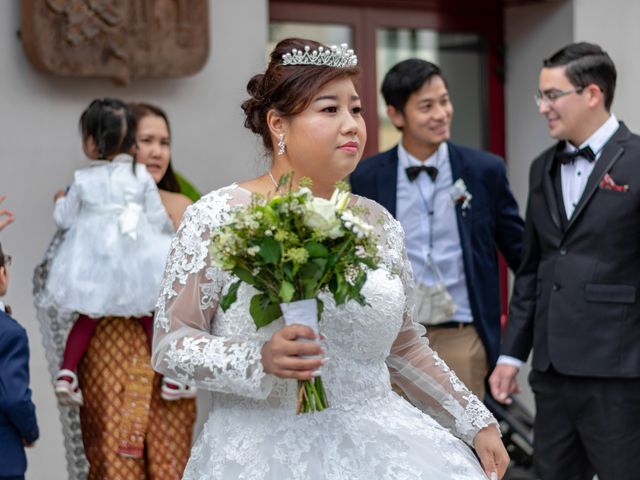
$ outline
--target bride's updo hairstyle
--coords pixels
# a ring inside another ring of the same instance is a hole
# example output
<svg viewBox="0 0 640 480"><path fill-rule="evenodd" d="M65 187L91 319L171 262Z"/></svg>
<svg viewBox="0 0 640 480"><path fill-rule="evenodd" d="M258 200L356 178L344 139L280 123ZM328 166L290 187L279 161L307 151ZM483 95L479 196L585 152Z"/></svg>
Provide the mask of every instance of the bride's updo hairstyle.
<svg viewBox="0 0 640 480"><path fill-rule="evenodd" d="M309 47L310 51L317 50L322 47L326 52L329 48L315 41L297 38L288 38L279 42L271 53L269 63L265 73L254 75L248 83L247 88L250 98L241 105L246 117L244 125L254 133L261 136L265 148L269 151L274 151L270 132L267 122L267 113L272 109L282 116L287 117L297 115L306 109L318 93L327 83L342 77L353 78L359 76L360 68L356 65L336 66L299 64L283 65L283 55L290 54L295 49L299 52L305 52L305 47Z"/></svg>

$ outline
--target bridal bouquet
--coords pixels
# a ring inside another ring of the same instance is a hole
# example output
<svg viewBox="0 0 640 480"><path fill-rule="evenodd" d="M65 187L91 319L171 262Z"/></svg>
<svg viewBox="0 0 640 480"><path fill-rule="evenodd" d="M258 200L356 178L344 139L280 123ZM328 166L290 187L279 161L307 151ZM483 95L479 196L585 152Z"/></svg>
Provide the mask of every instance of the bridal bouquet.
<svg viewBox="0 0 640 480"><path fill-rule="evenodd" d="M243 281L258 290L250 302L250 313L258 329L283 316L287 325L295 323L308 325L317 332L324 305L318 295L321 291L329 291L338 306L352 299L362 305L367 304L361 292L367 277L367 270L377 268L378 261L376 240L372 226L362 219L364 210L348 206L350 194L346 185L340 181L330 200L312 196L309 179L303 179L298 190L292 190L291 176L285 176L280 179L275 197L267 198L255 195L249 205L234 210L227 223L213 233L209 247L212 264L235 275L239 280L233 283L220 301L220 307L225 311L236 301L239 286ZM324 410L328 405L321 377L298 383L297 414Z"/></svg>

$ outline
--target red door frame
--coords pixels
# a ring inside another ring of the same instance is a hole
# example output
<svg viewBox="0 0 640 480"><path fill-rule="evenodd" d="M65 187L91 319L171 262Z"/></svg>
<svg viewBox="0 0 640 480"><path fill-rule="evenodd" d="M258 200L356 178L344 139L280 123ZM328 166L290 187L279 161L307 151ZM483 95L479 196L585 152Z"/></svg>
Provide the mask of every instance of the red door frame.
<svg viewBox="0 0 640 480"><path fill-rule="evenodd" d="M377 90L375 68L376 29L383 27L392 28L428 28L443 32L466 32L479 34L485 39L487 51L486 79L487 97L487 150L504 158L505 154L505 135L504 74L503 54L504 49L503 20L503 5L499 2L479 2L475 0L438 1L410 0L325 0L321 3L316 3L312 0L285 1L269 0L269 19L275 21L345 24L351 27L353 34L353 47L358 54L363 71L360 86L368 131L368 138L364 158L378 152ZM500 261L500 276L502 299L502 323L506 320L508 289L508 274L506 264L501 256Z"/></svg>

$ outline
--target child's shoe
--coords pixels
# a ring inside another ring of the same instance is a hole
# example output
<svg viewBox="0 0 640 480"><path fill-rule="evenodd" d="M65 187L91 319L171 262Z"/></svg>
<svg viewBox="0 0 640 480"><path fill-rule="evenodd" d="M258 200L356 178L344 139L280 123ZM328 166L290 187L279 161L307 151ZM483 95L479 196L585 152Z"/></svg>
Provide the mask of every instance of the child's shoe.
<svg viewBox="0 0 640 480"><path fill-rule="evenodd" d="M66 369L61 369L56 376L54 384L54 389L60 403L60 404L70 406L83 406L83 397L79 387L77 376L73 371Z"/></svg>
<svg viewBox="0 0 640 480"><path fill-rule="evenodd" d="M196 397L196 389L191 387L190 386L163 376L160 396L166 401L173 401L181 399L188 399Z"/></svg>

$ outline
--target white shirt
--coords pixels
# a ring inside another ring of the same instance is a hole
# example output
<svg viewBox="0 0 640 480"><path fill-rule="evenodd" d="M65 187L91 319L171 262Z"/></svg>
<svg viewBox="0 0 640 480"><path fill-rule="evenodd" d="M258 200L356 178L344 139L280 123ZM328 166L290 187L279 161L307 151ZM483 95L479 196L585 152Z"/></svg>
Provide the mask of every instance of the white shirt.
<svg viewBox="0 0 640 480"><path fill-rule="evenodd" d="M589 146L594 153L596 157L594 161L590 162L585 158L581 157L577 157L573 162L561 165L561 181L562 195L567 219L570 219L584 191L588 179L594 168L595 164L601 156L602 149L618 129L620 124L615 115L611 114L608 120L582 144L578 148L568 142L567 141L565 151L572 152ZM496 364L506 364L521 368L524 362L517 358L505 355L500 355Z"/></svg>
<svg viewBox="0 0 640 480"><path fill-rule="evenodd" d="M3 302L1 300L0 302L0 311L5 312L6 310L5 311L5 306Z"/></svg>
<svg viewBox="0 0 640 480"><path fill-rule="evenodd" d="M603 148L619 127L619 123L615 116L612 114L607 121L582 144L577 148L568 142L564 151L572 152L589 146L596 156L595 160L591 162L585 158L580 156L570 163L561 165L561 175L562 195L567 219L570 219L584 191L588 179L593 169L601 154Z"/></svg>
<svg viewBox="0 0 640 480"><path fill-rule="evenodd" d="M462 252L455 207L451 199L451 189L453 181L447 143L442 143L434 154L424 161L420 161L407 152L401 142L398 146L398 160L396 207L397 218L405 232L405 240L408 257L411 263L416 283L431 286L439 282L435 274L426 262L429 252L442 277L442 280L457 306L457 310L451 320L459 322L473 322L468 294ZM425 172L421 172L413 183L408 179L405 169L410 166L423 166L434 166L439 170L435 182Z"/></svg>

